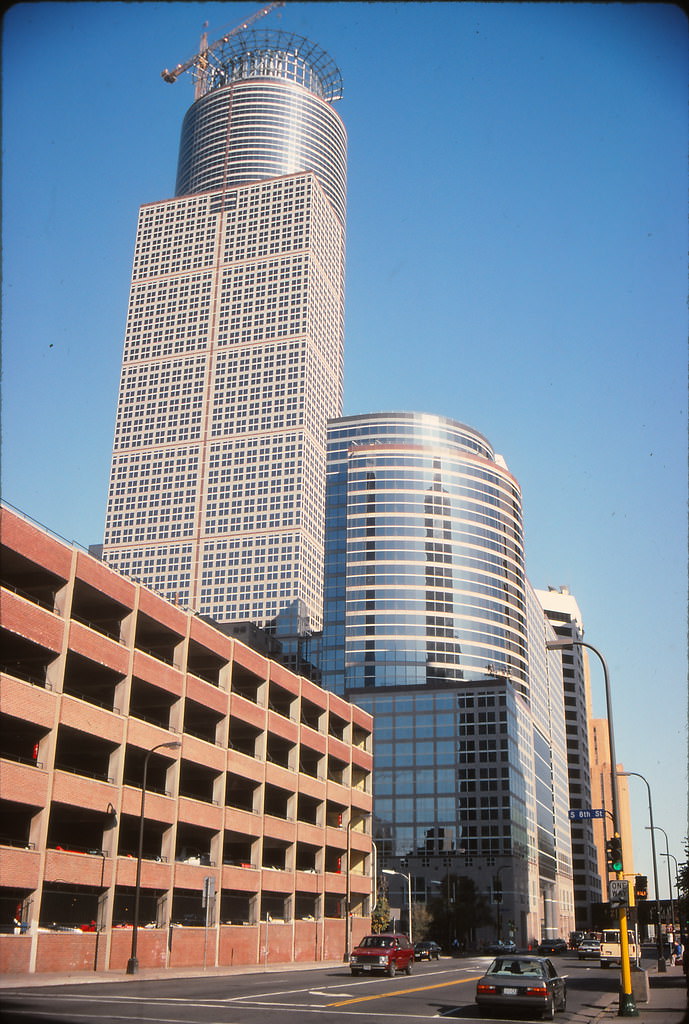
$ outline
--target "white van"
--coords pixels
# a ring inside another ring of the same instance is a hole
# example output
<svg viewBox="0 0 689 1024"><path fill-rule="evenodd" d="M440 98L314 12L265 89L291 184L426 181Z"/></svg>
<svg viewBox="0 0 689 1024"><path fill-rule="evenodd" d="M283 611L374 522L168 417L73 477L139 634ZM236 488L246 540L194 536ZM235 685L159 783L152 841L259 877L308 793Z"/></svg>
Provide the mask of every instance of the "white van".
<svg viewBox="0 0 689 1024"><path fill-rule="evenodd" d="M600 955L600 967L606 967L616 965L621 965L620 929L604 929L601 936ZM634 933L628 929L629 957L631 962L638 962L640 957L640 946Z"/></svg>

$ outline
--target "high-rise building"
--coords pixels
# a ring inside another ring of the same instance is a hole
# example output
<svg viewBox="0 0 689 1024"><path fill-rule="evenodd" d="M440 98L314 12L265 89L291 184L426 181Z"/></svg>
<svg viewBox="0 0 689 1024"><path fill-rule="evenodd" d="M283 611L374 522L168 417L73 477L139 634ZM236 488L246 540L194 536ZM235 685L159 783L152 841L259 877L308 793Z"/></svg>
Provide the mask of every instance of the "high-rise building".
<svg viewBox="0 0 689 1024"><path fill-rule="evenodd" d="M611 758L608 719L591 719L591 736L592 740L591 761L592 797L594 806L604 809L605 813L602 819L594 820L594 837L597 853L599 874L605 881L603 898L607 900L607 883L612 876L606 864L605 842L614 834L612 823L613 800L611 770ZM633 853L632 827L628 778L618 774L617 782L619 831L622 839L624 876L633 879L635 873ZM624 764L618 763L615 769L619 773L624 771Z"/></svg>
<svg viewBox="0 0 689 1024"><path fill-rule="evenodd" d="M215 47L196 98L183 122L175 197L144 205L139 214L119 395L103 551L104 560L172 600L220 623L246 619L270 628L278 613L297 614L310 630L321 627L326 421L342 411L346 132L333 104L341 95L341 75L327 54L306 39L280 32L245 31Z"/></svg>
<svg viewBox="0 0 689 1024"><path fill-rule="evenodd" d="M476 430L443 417L410 413L382 413L341 418L330 423L327 484L325 602L321 663L323 685L370 712L374 718L374 830L379 866L410 874L415 901L437 897L439 880L446 900L465 877L472 880L479 900L502 899L491 906L503 939L512 934L518 943L566 934L574 925L564 706L559 656L544 646L554 634L525 575L520 486L488 441ZM495 938L495 925L484 930L483 938Z"/></svg>
<svg viewBox="0 0 689 1024"><path fill-rule="evenodd" d="M590 730L592 717L588 661L586 649L577 645L562 651L569 785L569 805L571 811L587 811L602 806L593 802L591 778ZM571 822L576 926L580 931L593 928L592 907L603 899L598 855L594 841L593 819L573 818ZM566 586L537 591L537 595L556 634L558 639L579 640L583 639L583 621L577 602Z"/></svg>

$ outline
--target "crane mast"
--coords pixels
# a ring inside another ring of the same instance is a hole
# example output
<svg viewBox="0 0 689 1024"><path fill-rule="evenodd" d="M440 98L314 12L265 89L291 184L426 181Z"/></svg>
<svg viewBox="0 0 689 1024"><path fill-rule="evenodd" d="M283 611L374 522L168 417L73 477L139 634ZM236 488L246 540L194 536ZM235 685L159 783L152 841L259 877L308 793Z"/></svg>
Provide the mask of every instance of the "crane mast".
<svg viewBox="0 0 689 1024"><path fill-rule="evenodd" d="M201 50L191 58L170 70L166 68L161 73L162 78L169 83L174 83L180 75L191 69L195 69L195 100L204 95L207 90L207 70L209 65L208 56L215 49L225 43L231 38L251 26L254 22L268 14L274 9L284 6L284 0L276 0L257 11L239 25L211 44L207 46L207 34L204 29L201 39Z"/></svg>

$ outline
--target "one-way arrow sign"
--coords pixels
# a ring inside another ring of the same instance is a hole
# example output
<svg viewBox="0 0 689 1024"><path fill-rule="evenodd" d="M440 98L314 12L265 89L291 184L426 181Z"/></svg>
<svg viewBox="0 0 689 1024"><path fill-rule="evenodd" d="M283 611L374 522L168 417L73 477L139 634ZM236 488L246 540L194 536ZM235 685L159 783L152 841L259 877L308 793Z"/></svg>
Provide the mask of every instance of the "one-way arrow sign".
<svg viewBox="0 0 689 1024"><path fill-rule="evenodd" d="M623 879L611 879L608 884L609 898L610 906L625 907L629 906L629 884L627 880Z"/></svg>

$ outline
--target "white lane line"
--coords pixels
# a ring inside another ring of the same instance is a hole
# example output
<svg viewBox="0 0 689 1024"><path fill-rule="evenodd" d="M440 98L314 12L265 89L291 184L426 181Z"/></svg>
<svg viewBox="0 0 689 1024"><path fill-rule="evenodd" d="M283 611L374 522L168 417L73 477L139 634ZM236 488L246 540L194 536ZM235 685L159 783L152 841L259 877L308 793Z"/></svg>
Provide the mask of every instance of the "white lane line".
<svg viewBox="0 0 689 1024"><path fill-rule="evenodd" d="M318 990L310 990L308 994L315 996L321 996L327 998L336 997L340 998L345 998L350 996L352 992L338 992Z"/></svg>
<svg viewBox="0 0 689 1024"><path fill-rule="evenodd" d="M128 1016L108 1014L108 1022L120 1021L139 1024L190 1024L189 1017L180 1018L146 1017L139 1015L135 1018ZM340 1010L341 1015L365 1017L369 1022L373 1019L392 1020L399 1023L399 1013L388 1013L361 1009L363 1010ZM282 1009L287 1012L297 1012L302 1013L309 1009L320 1014L324 1008L320 1006L284 1004ZM420 1021L431 1021L437 1019L437 1015L415 1014L404 1018L409 1023ZM75 1013L69 1010L71 1023L83 1018L93 1021L95 1013ZM64 1019L65 1011L42 1011L42 1016L47 1019L52 1017ZM36 1011L13 1006L13 1012L19 1015L29 1015L29 1020ZM206 1024L233 1024L229 1021L225 1019L206 1022ZM263 1004L257 1004L255 1008L262 1008Z"/></svg>

